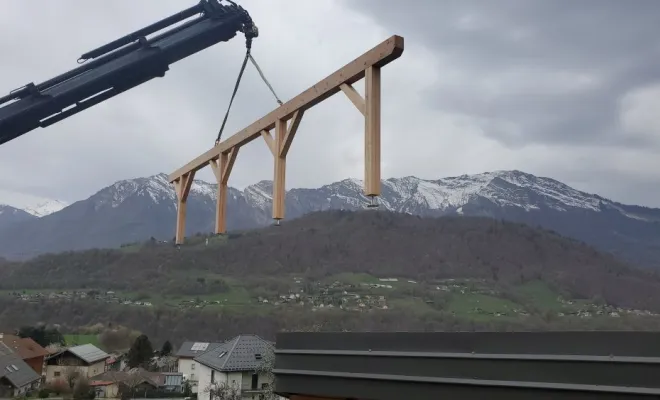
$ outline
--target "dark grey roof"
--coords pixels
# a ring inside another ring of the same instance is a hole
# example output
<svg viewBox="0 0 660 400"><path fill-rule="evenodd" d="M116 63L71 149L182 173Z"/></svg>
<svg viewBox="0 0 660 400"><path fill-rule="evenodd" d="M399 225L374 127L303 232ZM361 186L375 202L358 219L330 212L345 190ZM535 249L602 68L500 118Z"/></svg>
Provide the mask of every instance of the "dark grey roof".
<svg viewBox="0 0 660 400"><path fill-rule="evenodd" d="M38 380L40 379L40 375L38 374L14 353L3 353L0 356L0 378L5 378L17 388Z"/></svg>
<svg viewBox="0 0 660 400"><path fill-rule="evenodd" d="M260 366L267 352L275 350L272 344L256 335L240 335L223 343L218 347L195 358L196 361L213 369L219 371L249 371L254 370Z"/></svg>
<svg viewBox="0 0 660 400"><path fill-rule="evenodd" d="M8 347L5 343L0 341L0 356L11 354L13 353L13 352L10 347Z"/></svg>
<svg viewBox="0 0 660 400"><path fill-rule="evenodd" d="M91 344L84 344L86 345L75 346L68 349L68 351L72 353L89 364L94 363L107 358L110 357L107 353L95 346Z"/></svg>
<svg viewBox="0 0 660 400"><path fill-rule="evenodd" d="M275 385L274 393L286 397L398 399L413 398L417 400L455 399L468 400L497 399L625 399L660 398L660 388L656 372L660 364L660 332L565 331L561 332L435 332L323 333L291 332L278 334L274 369Z"/></svg>
<svg viewBox="0 0 660 400"><path fill-rule="evenodd" d="M181 346L175 355L178 357L184 357L193 358L212 350L223 344L218 342L201 342L185 341Z"/></svg>

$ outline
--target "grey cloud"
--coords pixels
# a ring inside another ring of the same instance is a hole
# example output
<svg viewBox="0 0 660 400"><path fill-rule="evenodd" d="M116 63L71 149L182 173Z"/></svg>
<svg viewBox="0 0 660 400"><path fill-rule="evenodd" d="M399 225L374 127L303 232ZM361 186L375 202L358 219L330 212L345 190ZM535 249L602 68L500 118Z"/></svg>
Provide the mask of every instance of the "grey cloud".
<svg viewBox="0 0 660 400"><path fill-rule="evenodd" d="M221 123L245 50L244 39L239 35L233 40L210 48L172 65L165 77L156 79L46 129L38 129L0 147L0 185L7 190L24 192L72 201L88 196L100 188L117 180L174 170L212 146ZM75 61L83 53L194 4L198 0L141 0L139 9L132 0L119 0L101 4L66 0L40 5L38 11L22 0L8 0L2 4L0 16L0 52L3 56L0 89L1 95L30 81L38 83L77 66ZM356 23L344 24L344 30L327 35L328 30L318 23L324 16L336 19L343 13L333 1L294 1L276 4L257 0L241 0L240 4L250 11L261 32L253 47L254 55L282 99L289 99L375 44L371 39L354 38ZM339 155L354 131L345 127L347 118L338 118L333 112L332 99L306 115L288 162L292 165L287 174L289 185L313 186L345 177L345 170L336 167L335 160L318 154L333 153ZM278 105L252 66L248 66L223 136L228 137L274 109ZM243 187L263 179L272 179L272 159L263 143L256 142L241 150L229 184ZM205 169L198 177L213 181L212 173ZM314 165L314 174L295 165ZM349 39L353 40L349 46L342 45ZM350 126L361 126L357 120ZM324 49L316 48L321 41Z"/></svg>
<svg viewBox="0 0 660 400"><path fill-rule="evenodd" d="M567 143L589 145L593 143L634 146L649 145L621 136L618 124L618 101L627 91L660 81L660 24L660 2L652 0L629 1L609 0L590 1L584 0L567 2L542 0L450 0L397 2L385 0L365 0L346 4L374 17L383 25L433 49L441 60L446 60L448 67L461 71L461 79L429 87L427 95L439 110L466 115L477 119L486 133L509 146L516 147L531 143ZM538 84L560 84L562 74L581 74L594 80L581 89L578 77L563 90L538 90ZM520 86L520 90L501 90L493 96L483 96L487 89L484 79L499 80L508 77L512 87ZM509 76L520 76L517 80Z"/></svg>
<svg viewBox="0 0 660 400"><path fill-rule="evenodd" d="M410 175L433 178L455 174L514 168L559 179L580 188L617 199L644 204L657 203L660 176L650 166L656 159L654 144L644 132L624 136L620 126L618 104L624 94L660 80L660 50L656 22L660 7L656 0L617 1L483 0L349 0L290 0L284 1L240 0L256 20L262 36L255 42L254 54L281 98L285 101L395 32L407 37L405 55L385 71L383 110L383 171L384 177ZM238 37L172 65L165 78L154 80L47 129L39 129L0 147L0 185L5 189L74 202L117 180L172 171L210 147L215 139L245 50L243 39ZM23 0L4 0L0 14L1 95L30 81L40 82L75 67L78 55L194 4L198 0L141 0L139 9L132 0L97 3L65 0L40 4L38 10ZM363 120L347 100L338 96L307 112L288 158L287 186L316 186L348 177L362 178ZM275 108L275 100L252 67L248 66L224 134L229 136ZM241 150L229 184L241 187L272 176L272 160L264 143L257 141ZM648 115L643 106L629 123L643 132ZM614 161L640 165L617 170ZM198 177L213 180L207 168ZM424 81L437 76L437 81L427 86ZM640 158L629 153L639 148Z"/></svg>

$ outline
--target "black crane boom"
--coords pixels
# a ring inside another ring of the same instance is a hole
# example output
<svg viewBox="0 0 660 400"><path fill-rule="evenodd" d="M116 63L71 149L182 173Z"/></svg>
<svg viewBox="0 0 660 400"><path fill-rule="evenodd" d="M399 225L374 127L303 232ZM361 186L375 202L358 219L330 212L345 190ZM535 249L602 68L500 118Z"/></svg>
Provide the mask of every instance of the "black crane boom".
<svg viewBox="0 0 660 400"><path fill-rule="evenodd" d="M171 64L218 43L229 41L240 31L246 36L246 45L250 47L252 39L259 34L246 10L230 1L228 5L222 4L222 0L201 0L198 4L82 55L78 61L81 66L40 84L30 83L0 98L0 145L39 127L46 127L157 77L163 77ZM169 27L171 28L150 38L146 37ZM180 22L184 22L177 26L171 26ZM196 15L192 20L184 21Z"/></svg>

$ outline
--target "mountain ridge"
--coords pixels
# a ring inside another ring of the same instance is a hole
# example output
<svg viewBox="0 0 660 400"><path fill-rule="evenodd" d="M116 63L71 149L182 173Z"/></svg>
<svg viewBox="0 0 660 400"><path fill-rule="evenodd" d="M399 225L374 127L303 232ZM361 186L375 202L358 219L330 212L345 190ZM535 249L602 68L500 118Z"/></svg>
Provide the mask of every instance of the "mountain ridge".
<svg viewBox="0 0 660 400"><path fill-rule="evenodd" d="M578 190L554 179L514 170L489 172L430 180L410 176L382 180L382 195L378 199L380 209L428 217L438 217L450 215L483 216L543 226L641 264L651 264L660 254L656 241L660 236L660 209L622 204L598 195ZM144 240L151 237L169 241L174 231L177 196L164 173L151 176L118 181L87 198L46 216L13 224L11 230L0 227L0 255L11 258L26 258L45 252L83 249L93 247L116 247L123 243ZM286 219L296 218L310 212L334 209L358 210L365 208L369 201L362 193L362 181L353 177L316 188L291 188L286 194ZM250 229L271 224L272 181L264 180L240 190L232 187L228 189L228 226L230 230ZM200 180L194 180L188 201L187 234L213 231L217 185Z"/></svg>
<svg viewBox="0 0 660 400"><path fill-rule="evenodd" d="M7 209L14 209L22 211L34 217L39 218L59 211L68 206L69 204L61 200L49 199L44 198L29 202L27 204L20 206L0 203L0 208Z"/></svg>

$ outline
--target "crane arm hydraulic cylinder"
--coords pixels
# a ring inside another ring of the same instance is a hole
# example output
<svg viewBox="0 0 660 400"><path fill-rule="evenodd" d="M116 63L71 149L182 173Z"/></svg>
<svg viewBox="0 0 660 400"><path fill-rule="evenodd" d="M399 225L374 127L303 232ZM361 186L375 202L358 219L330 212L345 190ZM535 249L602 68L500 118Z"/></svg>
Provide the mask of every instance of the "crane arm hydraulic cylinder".
<svg viewBox="0 0 660 400"><path fill-rule="evenodd" d="M82 66L39 84L30 83L0 98L0 145L39 127L46 127L157 77L163 77L171 64L221 42L229 41L240 32L244 33L248 46L259 33L246 10L230 1L226 6L221 0L201 0L198 4L82 55L78 61Z"/></svg>

